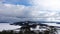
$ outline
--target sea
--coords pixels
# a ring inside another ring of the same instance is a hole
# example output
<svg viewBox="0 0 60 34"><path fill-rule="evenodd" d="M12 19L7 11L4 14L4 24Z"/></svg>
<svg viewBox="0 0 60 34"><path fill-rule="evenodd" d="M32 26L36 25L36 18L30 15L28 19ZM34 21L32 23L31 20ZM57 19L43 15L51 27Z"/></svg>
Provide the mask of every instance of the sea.
<svg viewBox="0 0 60 34"><path fill-rule="evenodd" d="M0 23L0 31L7 30L13 30L21 27L22 26L14 25L10 25L10 23ZM57 30L58 34L60 34L60 30ZM54 24L53 23L53 25L54 25Z"/></svg>

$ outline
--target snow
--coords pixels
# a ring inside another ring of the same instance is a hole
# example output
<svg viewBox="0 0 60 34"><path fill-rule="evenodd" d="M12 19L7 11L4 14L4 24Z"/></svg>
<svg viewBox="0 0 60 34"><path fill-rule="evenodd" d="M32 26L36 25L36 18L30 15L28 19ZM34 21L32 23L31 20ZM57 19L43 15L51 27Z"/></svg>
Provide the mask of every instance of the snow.
<svg viewBox="0 0 60 34"><path fill-rule="evenodd" d="M9 25L9 23L0 23L0 31L5 30L12 30L18 28L20 28L20 26Z"/></svg>
<svg viewBox="0 0 60 34"><path fill-rule="evenodd" d="M21 27L21 26L9 25L9 23L0 23L0 31L5 30L11 30L16 29ZM42 23L45 24L52 26L60 26L60 24L52 23ZM35 29L31 28L31 30L41 30L39 31L43 30L47 30L43 28L44 29L39 29L39 27L38 25ZM60 30L56 30L58 31L59 34L60 32Z"/></svg>
<svg viewBox="0 0 60 34"><path fill-rule="evenodd" d="M60 24L54 23L43 23L41 24L46 24L50 26L56 26L60 27Z"/></svg>
<svg viewBox="0 0 60 34"><path fill-rule="evenodd" d="M47 30L44 28L40 28L40 26L38 24L36 28L31 28L31 30L40 30L38 31Z"/></svg>

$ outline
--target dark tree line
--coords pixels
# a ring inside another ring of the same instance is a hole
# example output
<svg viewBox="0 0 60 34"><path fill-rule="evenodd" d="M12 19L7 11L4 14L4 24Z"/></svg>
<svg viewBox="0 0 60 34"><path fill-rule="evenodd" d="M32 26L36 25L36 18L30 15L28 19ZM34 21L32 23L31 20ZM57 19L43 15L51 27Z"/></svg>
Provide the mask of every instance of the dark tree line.
<svg viewBox="0 0 60 34"><path fill-rule="evenodd" d="M44 34L41 32L38 33L33 31L29 31L21 32L23 31L15 32L12 30L10 31L4 31L0 32L0 34ZM49 34L48 31L45 31L45 34Z"/></svg>
<svg viewBox="0 0 60 34"><path fill-rule="evenodd" d="M16 32L18 31L8 30L7 31L5 30L1 31L0 34L57 34L55 33L56 29L55 28L50 26L50 30L45 30L44 32L36 31L31 31L29 27L22 27L21 26L20 31Z"/></svg>
<svg viewBox="0 0 60 34"><path fill-rule="evenodd" d="M49 26L44 24L37 24L41 26L40 28L43 26L50 27L46 29L49 29L44 31L45 32L38 31L40 30L36 31L31 31L30 28L34 28L38 25L34 22L28 21L24 22L13 23L16 25L19 25L23 27L19 28L20 31L16 32L18 31L11 30L7 31L3 30L4 31L0 32L0 34L55 34L56 30L57 29L53 26ZM12 24L11 23L11 25L12 25Z"/></svg>

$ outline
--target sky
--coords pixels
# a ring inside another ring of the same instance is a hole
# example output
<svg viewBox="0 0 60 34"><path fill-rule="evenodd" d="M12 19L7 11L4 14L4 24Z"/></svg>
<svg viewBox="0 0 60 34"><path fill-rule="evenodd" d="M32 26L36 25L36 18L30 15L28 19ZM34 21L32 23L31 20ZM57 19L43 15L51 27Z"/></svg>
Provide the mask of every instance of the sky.
<svg viewBox="0 0 60 34"><path fill-rule="evenodd" d="M53 21L60 22L60 0L0 0L0 21L14 22L27 20L38 21Z"/></svg>

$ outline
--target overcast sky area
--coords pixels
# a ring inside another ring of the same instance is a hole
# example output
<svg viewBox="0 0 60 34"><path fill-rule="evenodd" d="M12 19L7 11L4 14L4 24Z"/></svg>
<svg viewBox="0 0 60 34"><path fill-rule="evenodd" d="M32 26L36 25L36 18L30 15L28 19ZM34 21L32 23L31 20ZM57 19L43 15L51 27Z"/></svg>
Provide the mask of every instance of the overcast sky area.
<svg viewBox="0 0 60 34"><path fill-rule="evenodd" d="M0 0L0 21L14 22L19 21L29 20L38 21L55 21L60 22L60 0ZM24 17L25 17L25 18L24 19Z"/></svg>

